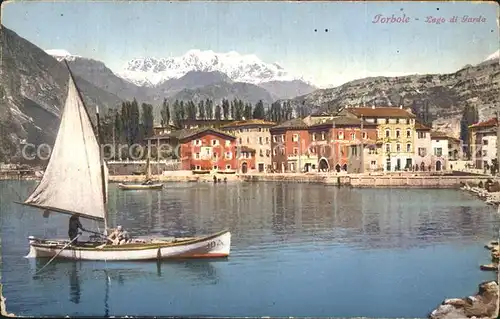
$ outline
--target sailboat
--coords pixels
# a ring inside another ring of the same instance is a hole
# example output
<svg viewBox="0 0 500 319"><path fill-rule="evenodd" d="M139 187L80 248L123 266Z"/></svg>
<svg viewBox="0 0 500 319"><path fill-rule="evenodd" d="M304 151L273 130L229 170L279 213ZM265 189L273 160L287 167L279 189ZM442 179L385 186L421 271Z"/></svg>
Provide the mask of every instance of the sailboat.
<svg viewBox="0 0 500 319"><path fill-rule="evenodd" d="M148 155L146 166L146 179L145 183L139 184L126 184L120 183L119 182L118 187L124 190L136 190L157 189L161 189L163 188L163 184L159 183L150 183L152 184L146 183L151 180L151 171L150 158Z"/></svg>
<svg viewBox="0 0 500 319"><path fill-rule="evenodd" d="M107 166L103 158L99 141L99 113L96 107L97 128L95 132L89 115L74 81L71 71L66 63L69 73L68 92L57 136L45 173L36 188L27 199L19 204L44 211L43 216L48 218L51 213L59 213L78 216L78 217L104 223L104 233L97 232L95 240L72 242L75 240L45 239L28 236L30 249L28 258L49 257L63 259L121 261L148 260L159 260L173 258L216 258L230 256L231 234L227 229L207 236L184 238L133 238L130 242L120 245L109 244L105 237L108 232L108 218L107 205L108 191Z"/></svg>

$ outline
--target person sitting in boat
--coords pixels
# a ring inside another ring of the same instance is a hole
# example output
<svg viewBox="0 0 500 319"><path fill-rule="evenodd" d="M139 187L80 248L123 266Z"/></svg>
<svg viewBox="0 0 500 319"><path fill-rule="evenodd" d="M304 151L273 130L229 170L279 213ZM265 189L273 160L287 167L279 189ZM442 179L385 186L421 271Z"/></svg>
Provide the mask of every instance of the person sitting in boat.
<svg viewBox="0 0 500 319"><path fill-rule="evenodd" d="M152 180L150 179L146 180L143 184L144 185L149 185L153 184Z"/></svg>
<svg viewBox="0 0 500 319"><path fill-rule="evenodd" d="M120 242L120 236L121 236L123 231L122 226L117 226L117 227L107 238L112 244L113 245L118 245Z"/></svg>
<svg viewBox="0 0 500 319"><path fill-rule="evenodd" d="M127 231L123 231L119 236L118 238L119 242L118 244L121 245L131 242L131 239L129 233Z"/></svg>
<svg viewBox="0 0 500 319"><path fill-rule="evenodd" d="M83 227L81 223L77 214L73 214L75 215L72 215L69 221L69 224L68 235L71 241L73 241L73 244L77 245L78 240L76 239L75 239L79 233L78 230L86 231Z"/></svg>

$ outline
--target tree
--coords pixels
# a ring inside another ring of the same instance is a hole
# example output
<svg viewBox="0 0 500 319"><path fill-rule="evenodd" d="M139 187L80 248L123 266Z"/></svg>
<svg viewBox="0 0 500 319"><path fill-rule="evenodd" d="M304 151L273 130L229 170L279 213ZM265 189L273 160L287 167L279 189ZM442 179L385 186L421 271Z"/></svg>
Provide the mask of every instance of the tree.
<svg viewBox="0 0 500 319"><path fill-rule="evenodd" d="M153 136L153 125L154 121L153 110L153 106L149 104L143 103L142 106L142 119L143 137L146 138Z"/></svg>
<svg viewBox="0 0 500 319"><path fill-rule="evenodd" d="M161 125L163 126L167 126L170 122L170 107L165 97L163 103L161 110Z"/></svg>
<svg viewBox="0 0 500 319"><path fill-rule="evenodd" d="M234 119L239 121L240 119L241 121L244 115L244 106L243 101L235 99L233 102L235 106L235 110Z"/></svg>
<svg viewBox="0 0 500 319"><path fill-rule="evenodd" d="M174 125L180 128L182 123L183 118L182 118L180 102L177 100L176 99L173 105L173 119Z"/></svg>
<svg viewBox="0 0 500 319"><path fill-rule="evenodd" d="M479 120L479 116L477 108L468 104L467 104L462 112L462 116L460 124L460 138L465 145L463 151L469 159L471 155L470 153L471 149L469 144L470 142L474 143L476 141L469 141L469 126L475 123Z"/></svg>
<svg viewBox="0 0 500 319"><path fill-rule="evenodd" d="M225 120L229 119L229 107L230 109L229 101L225 99L223 99L222 102L222 108L223 116Z"/></svg>
<svg viewBox="0 0 500 319"><path fill-rule="evenodd" d="M252 105L249 103L245 104L245 105L243 114L246 120L252 119L252 112L253 114Z"/></svg>
<svg viewBox="0 0 500 319"><path fill-rule="evenodd" d="M207 119L211 119L210 120L214 118L214 112L213 105L213 101L209 99L208 98L205 102L205 106L206 114Z"/></svg>
<svg viewBox="0 0 500 319"><path fill-rule="evenodd" d="M204 101L202 100L201 99L198 103L198 110L199 118L205 120L206 118L206 114L205 110Z"/></svg>
<svg viewBox="0 0 500 319"><path fill-rule="evenodd" d="M189 120L196 120L196 107L193 101L191 100L187 102L186 107L186 118Z"/></svg>
<svg viewBox="0 0 500 319"><path fill-rule="evenodd" d="M264 119L265 117L265 113L264 106L262 100L260 100L257 103L253 112L253 118L256 119Z"/></svg>
<svg viewBox="0 0 500 319"><path fill-rule="evenodd" d="M215 107L215 119L218 121L222 120L221 119L221 107L218 103Z"/></svg>

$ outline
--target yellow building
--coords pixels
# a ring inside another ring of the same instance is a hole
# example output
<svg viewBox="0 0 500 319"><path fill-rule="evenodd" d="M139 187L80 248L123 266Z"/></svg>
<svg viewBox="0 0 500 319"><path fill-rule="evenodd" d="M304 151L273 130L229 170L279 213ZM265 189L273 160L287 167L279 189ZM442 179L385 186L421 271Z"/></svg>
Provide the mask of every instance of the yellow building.
<svg viewBox="0 0 500 319"><path fill-rule="evenodd" d="M415 133L415 120L416 116L410 111L401 107L355 107L343 109L342 113L364 119L367 122L377 124L377 142L382 142L383 157L385 158L384 171L395 171L411 169L413 165Z"/></svg>
<svg viewBox="0 0 500 319"><path fill-rule="evenodd" d="M271 168L271 135L269 129L277 124L275 123L257 119L253 119L249 120L235 121L234 122L221 126L221 129L237 137L237 145L246 147L255 150L255 167L258 172L268 172Z"/></svg>

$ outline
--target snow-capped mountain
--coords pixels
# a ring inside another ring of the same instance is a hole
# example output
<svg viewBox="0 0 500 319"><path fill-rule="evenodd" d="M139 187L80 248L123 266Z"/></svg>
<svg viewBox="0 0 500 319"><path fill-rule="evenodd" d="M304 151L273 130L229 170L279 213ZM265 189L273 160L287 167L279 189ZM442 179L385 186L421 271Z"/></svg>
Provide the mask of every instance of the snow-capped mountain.
<svg viewBox="0 0 500 319"><path fill-rule="evenodd" d="M49 50L45 50L45 52L58 60L59 62L65 60L69 61L73 61L77 58L81 58L81 56L75 55L73 55L67 51L63 49L51 49Z"/></svg>
<svg viewBox="0 0 500 319"><path fill-rule="evenodd" d="M266 63L261 60L255 55L242 55L234 51L223 53L217 53L210 50L206 51L196 50L190 50L181 56L165 58L140 58L134 59L125 64L124 70L118 73L118 75L131 82L141 86L156 86L170 79L176 79L181 77L190 71L197 71L210 72L217 71L228 75L230 79L236 82L243 82L255 84L272 81L286 81L301 80L305 82L303 78L291 74L277 63Z"/></svg>
<svg viewBox="0 0 500 319"><path fill-rule="evenodd" d="M495 59L500 59L500 50L497 50L497 51L488 56L484 61L492 60Z"/></svg>

